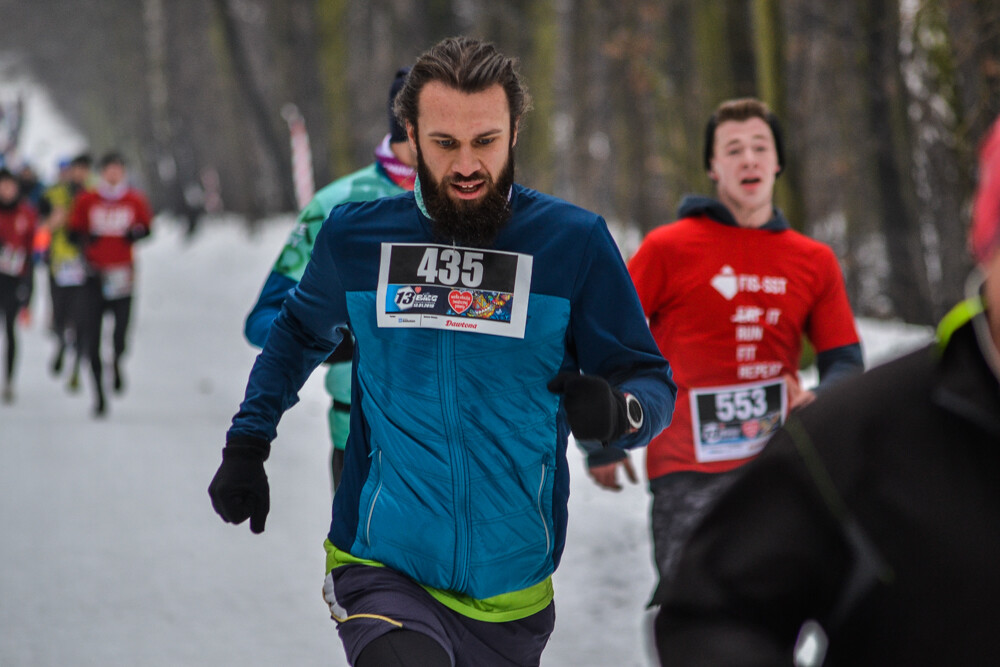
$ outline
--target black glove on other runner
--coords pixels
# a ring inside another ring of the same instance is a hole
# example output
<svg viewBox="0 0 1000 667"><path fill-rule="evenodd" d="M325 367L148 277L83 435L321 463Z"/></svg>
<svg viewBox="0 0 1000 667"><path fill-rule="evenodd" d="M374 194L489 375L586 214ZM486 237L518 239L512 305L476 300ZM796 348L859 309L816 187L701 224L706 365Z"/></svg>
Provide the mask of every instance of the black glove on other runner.
<svg viewBox="0 0 1000 667"><path fill-rule="evenodd" d="M150 235L150 230L146 227L138 224L129 227L126 231L125 236L126 240L131 243L147 237Z"/></svg>
<svg viewBox="0 0 1000 667"><path fill-rule="evenodd" d="M269 486L263 463L269 455L270 444L261 438L237 435L230 438L222 452L223 460L208 489L213 508L227 523L239 524L250 518L250 530L256 534L263 533L269 508Z"/></svg>
<svg viewBox="0 0 1000 667"><path fill-rule="evenodd" d="M559 374L548 383L547 387L551 392L564 395L563 404L573 436L581 440L596 440L606 444L616 440L626 433L629 427L626 409L626 401L624 395L615 389L602 377L595 375L583 375L572 372L564 372Z"/></svg>

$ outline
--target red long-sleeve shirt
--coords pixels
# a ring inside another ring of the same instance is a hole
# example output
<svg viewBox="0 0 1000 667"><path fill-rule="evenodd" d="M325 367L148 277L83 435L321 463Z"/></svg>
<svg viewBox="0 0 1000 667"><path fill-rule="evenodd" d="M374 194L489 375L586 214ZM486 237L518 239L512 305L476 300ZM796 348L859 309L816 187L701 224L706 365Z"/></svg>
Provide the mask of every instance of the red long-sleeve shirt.
<svg viewBox="0 0 1000 667"><path fill-rule="evenodd" d="M37 224L37 212L30 204L23 201L14 206L9 208L0 207L0 274L15 276L24 276L30 271L33 242Z"/></svg>
<svg viewBox="0 0 1000 667"><path fill-rule="evenodd" d="M109 194L105 187L93 191L81 193L74 202L68 228L90 240L85 245L85 257L90 264L100 270L115 266L129 265L133 264L132 241L138 231L142 236L150 230L152 217L151 209L144 195L136 189L126 188L116 197Z"/></svg>

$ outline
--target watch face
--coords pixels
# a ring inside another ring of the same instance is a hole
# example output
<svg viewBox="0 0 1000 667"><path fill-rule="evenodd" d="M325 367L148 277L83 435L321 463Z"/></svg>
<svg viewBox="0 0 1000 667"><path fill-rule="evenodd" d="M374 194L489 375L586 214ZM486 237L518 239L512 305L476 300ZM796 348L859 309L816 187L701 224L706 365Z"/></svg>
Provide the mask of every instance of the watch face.
<svg viewBox="0 0 1000 667"><path fill-rule="evenodd" d="M626 402L628 411L628 417L632 426L637 428L642 423L643 415L642 407L638 400L631 396L629 396Z"/></svg>

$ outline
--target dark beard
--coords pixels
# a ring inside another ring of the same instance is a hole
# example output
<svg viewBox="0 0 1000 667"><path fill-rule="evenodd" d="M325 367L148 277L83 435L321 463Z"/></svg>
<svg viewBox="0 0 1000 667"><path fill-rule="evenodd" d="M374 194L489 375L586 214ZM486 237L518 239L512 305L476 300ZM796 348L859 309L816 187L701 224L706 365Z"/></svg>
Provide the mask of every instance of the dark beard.
<svg viewBox="0 0 1000 667"><path fill-rule="evenodd" d="M496 182L487 174L477 173L474 180L485 176L486 193L479 199L474 201L453 200L447 193L450 183L462 181L449 176L441 182L436 181L427 168L418 145L417 156L417 168L423 202L432 219L432 231L439 241L459 246L485 248L491 247L510 216L510 207L508 196L513 183L514 161L512 148Z"/></svg>

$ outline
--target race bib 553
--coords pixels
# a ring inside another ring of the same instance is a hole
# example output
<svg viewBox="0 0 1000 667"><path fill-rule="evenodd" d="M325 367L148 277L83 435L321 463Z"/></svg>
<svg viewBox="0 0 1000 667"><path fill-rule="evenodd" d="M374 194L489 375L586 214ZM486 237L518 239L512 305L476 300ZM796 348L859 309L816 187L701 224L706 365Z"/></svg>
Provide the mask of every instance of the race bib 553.
<svg viewBox="0 0 1000 667"><path fill-rule="evenodd" d="M693 433L696 458L699 462L734 460L750 457L758 453L772 434L780 428L787 413L785 381L781 378L764 382L743 384L721 387L690 389L690 395Z"/></svg>

